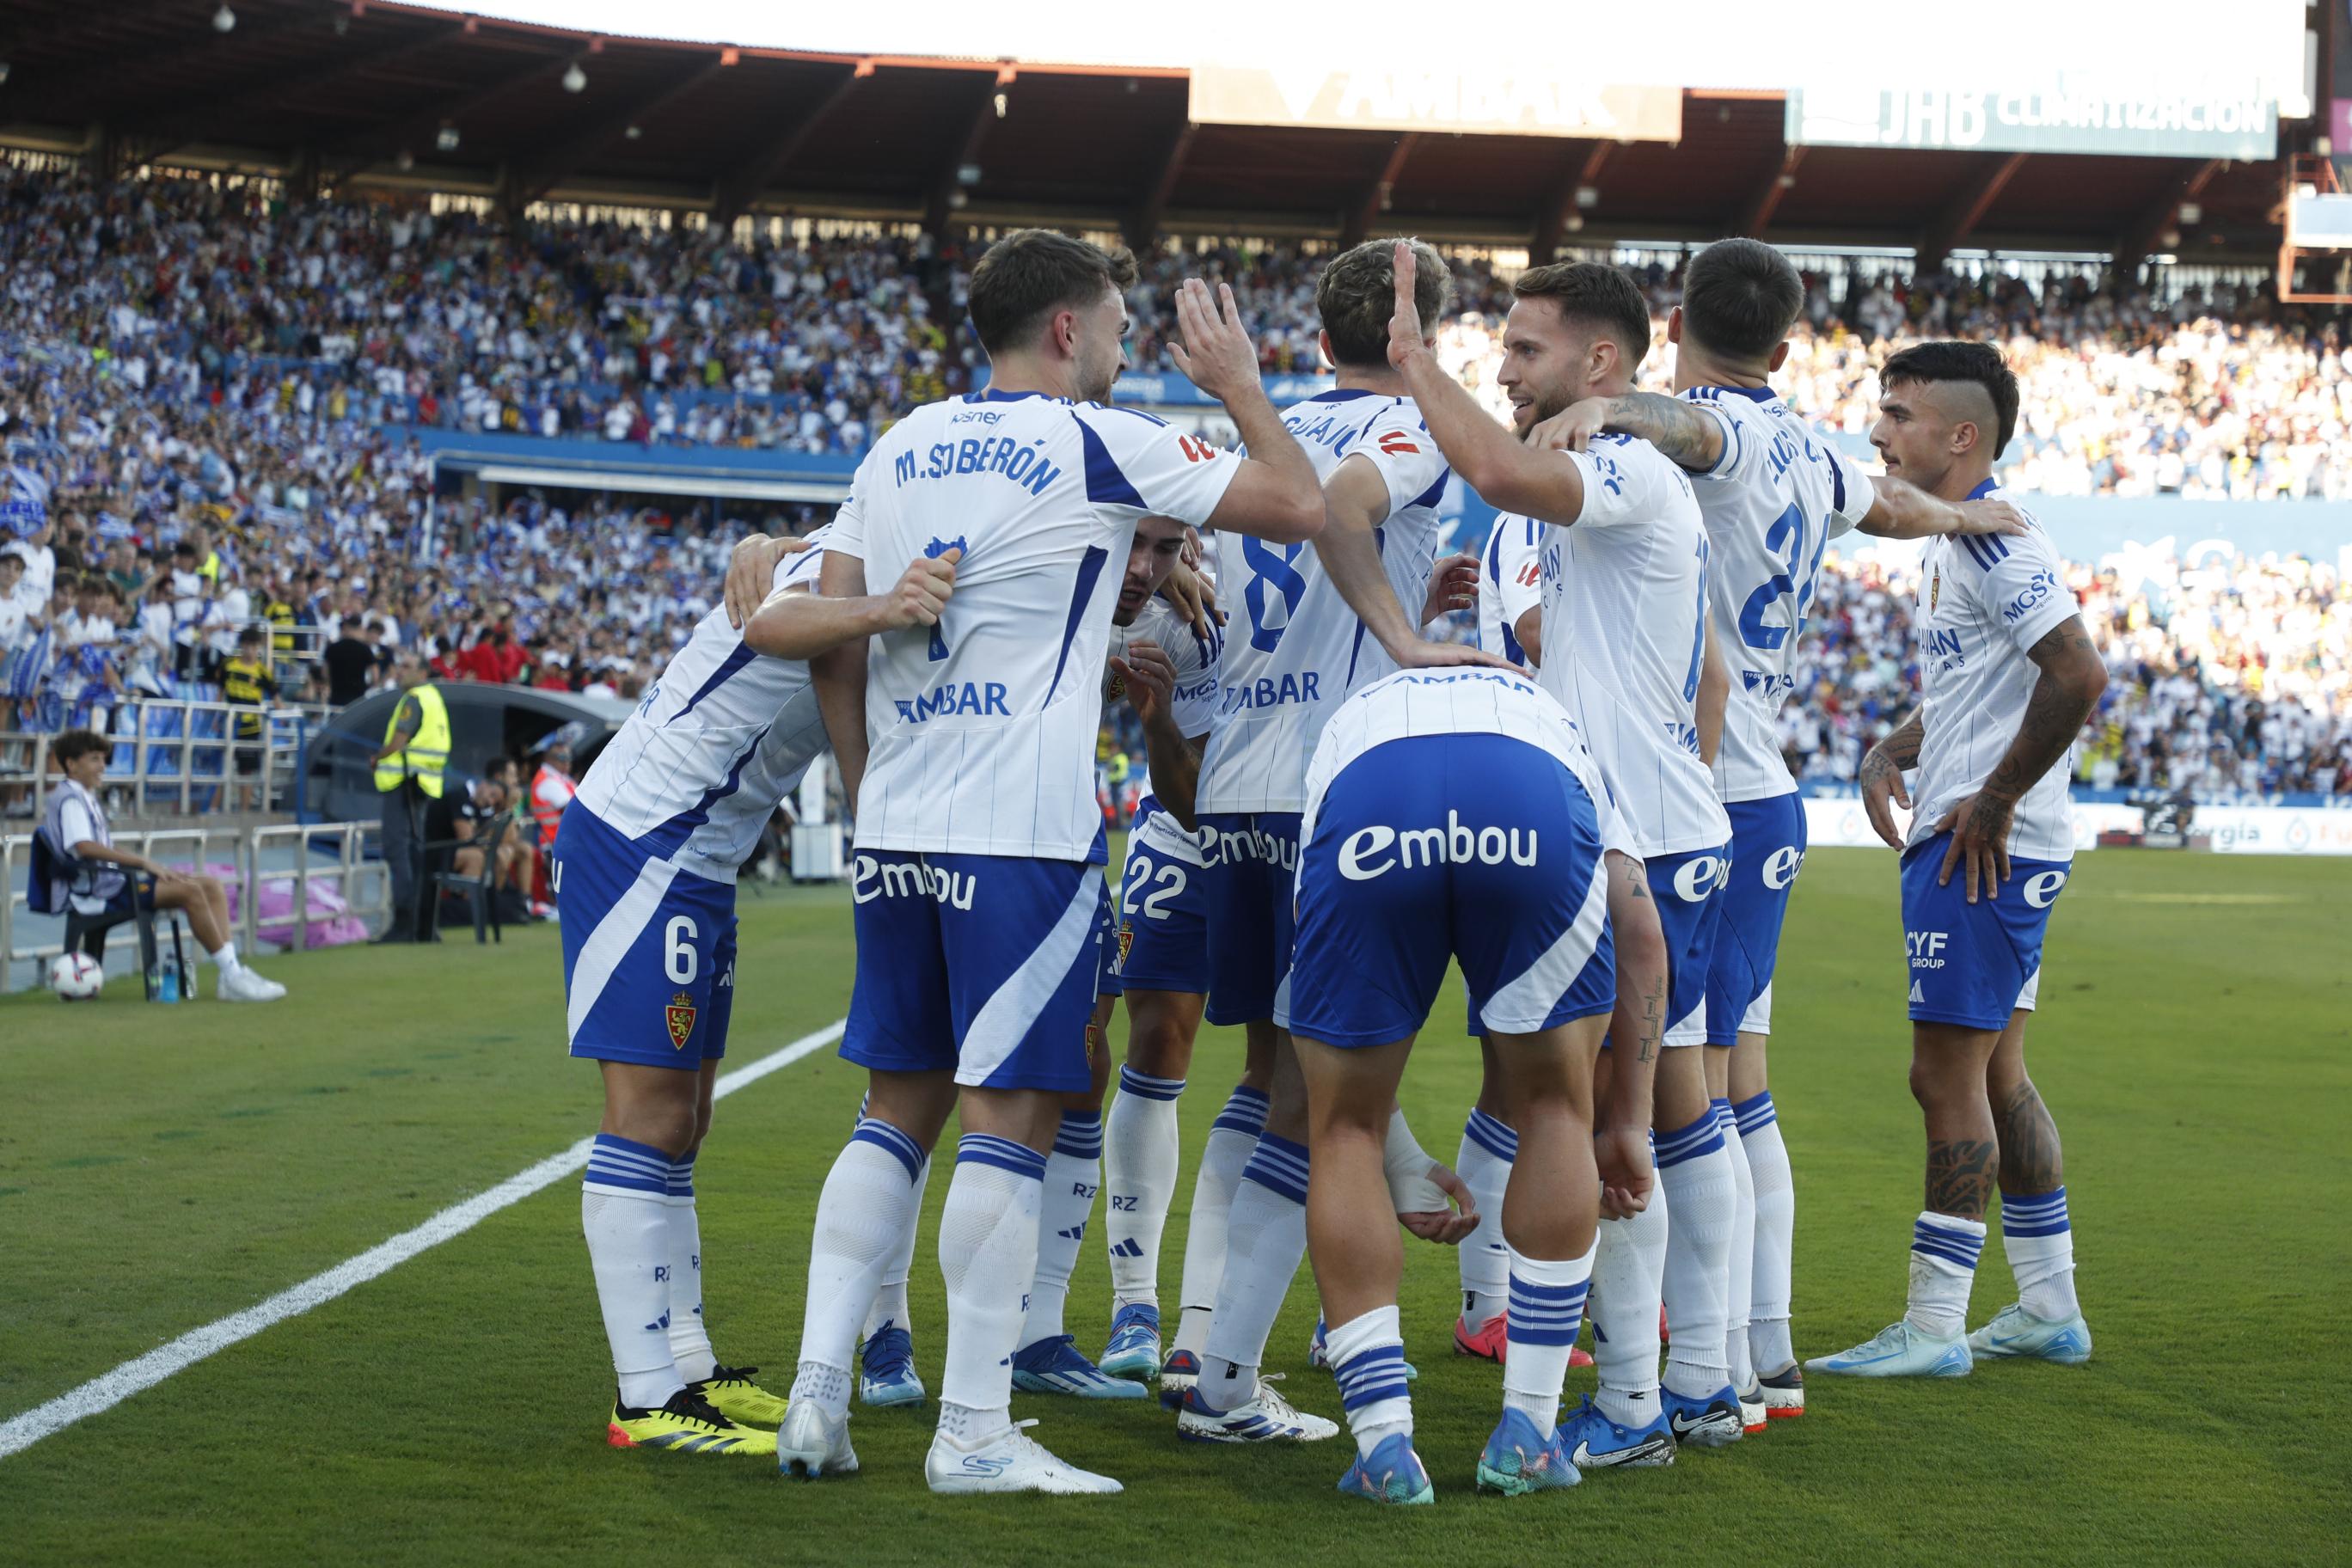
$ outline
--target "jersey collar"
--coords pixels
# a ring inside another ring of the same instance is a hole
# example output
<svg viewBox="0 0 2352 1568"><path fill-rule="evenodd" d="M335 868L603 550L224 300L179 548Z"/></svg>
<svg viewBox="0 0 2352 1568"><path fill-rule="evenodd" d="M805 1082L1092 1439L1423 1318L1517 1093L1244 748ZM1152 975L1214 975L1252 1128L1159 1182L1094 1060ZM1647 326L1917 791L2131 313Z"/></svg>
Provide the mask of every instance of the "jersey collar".
<svg viewBox="0 0 2352 1568"><path fill-rule="evenodd" d="M1998 487L1997 481L1990 477L1973 489L1965 499L1972 501L1986 497Z"/></svg>
<svg viewBox="0 0 2352 1568"><path fill-rule="evenodd" d="M1706 389L1746 397L1759 403L1774 399L1778 395L1770 387L1754 387L1723 384L1710 384ZM1696 386L1691 390L1700 390Z"/></svg>
<svg viewBox="0 0 2352 1568"><path fill-rule="evenodd" d="M1384 395L1368 389L1335 387L1309 397L1307 402L1336 402Z"/></svg>
<svg viewBox="0 0 2352 1568"><path fill-rule="evenodd" d="M989 403L1000 403L1033 398L1044 398L1049 395L1038 391L1009 392L999 391L992 387L964 395L967 402Z"/></svg>

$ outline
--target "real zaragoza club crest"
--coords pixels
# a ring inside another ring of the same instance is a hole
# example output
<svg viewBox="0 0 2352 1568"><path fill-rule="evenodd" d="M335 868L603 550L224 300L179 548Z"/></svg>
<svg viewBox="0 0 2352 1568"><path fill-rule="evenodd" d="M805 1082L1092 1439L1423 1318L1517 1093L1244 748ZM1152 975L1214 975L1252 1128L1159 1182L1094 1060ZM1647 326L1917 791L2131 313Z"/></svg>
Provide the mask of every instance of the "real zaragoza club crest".
<svg viewBox="0 0 2352 1568"><path fill-rule="evenodd" d="M1934 568L1931 577L1929 609L1931 614L1935 611L1940 592L1940 563Z"/></svg>
<svg viewBox="0 0 2352 1568"><path fill-rule="evenodd" d="M683 1050L694 1030L697 1010L688 993L679 992L675 994L671 1002L665 1009L666 1024L675 1049Z"/></svg>

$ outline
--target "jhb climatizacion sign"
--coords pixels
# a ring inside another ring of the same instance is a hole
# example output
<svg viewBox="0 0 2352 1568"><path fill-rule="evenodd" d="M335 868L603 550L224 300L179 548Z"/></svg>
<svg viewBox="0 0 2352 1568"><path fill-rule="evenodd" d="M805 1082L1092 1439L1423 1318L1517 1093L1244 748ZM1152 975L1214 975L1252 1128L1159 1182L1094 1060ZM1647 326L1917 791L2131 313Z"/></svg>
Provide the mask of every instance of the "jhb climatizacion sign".
<svg viewBox="0 0 2352 1568"><path fill-rule="evenodd" d="M2225 158L2264 161L2276 156L2277 105L2259 96L2214 91L2115 92L2108 84L2080 90L2063 81L2054 87L2026 90L1984 91L1919 88L1800 89L1788 91L1784 138L1789 144Z"/></svg>

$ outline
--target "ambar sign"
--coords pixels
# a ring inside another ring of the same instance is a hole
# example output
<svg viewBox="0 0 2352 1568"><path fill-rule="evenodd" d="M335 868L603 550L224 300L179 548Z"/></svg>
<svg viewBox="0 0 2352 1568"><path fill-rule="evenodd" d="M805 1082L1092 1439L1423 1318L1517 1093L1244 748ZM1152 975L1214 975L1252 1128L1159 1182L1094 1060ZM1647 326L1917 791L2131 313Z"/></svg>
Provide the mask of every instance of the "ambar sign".
<svg viewBox="0 0 2352 1568"><path fill-rule="evenodd" d="M1669 142L1680 136L1681 91L1674 87L1600 85L1537 73L1393 69L1263 68L1201 65L1191 72L1190 117L1198 122L1612 138Z"/></svg>

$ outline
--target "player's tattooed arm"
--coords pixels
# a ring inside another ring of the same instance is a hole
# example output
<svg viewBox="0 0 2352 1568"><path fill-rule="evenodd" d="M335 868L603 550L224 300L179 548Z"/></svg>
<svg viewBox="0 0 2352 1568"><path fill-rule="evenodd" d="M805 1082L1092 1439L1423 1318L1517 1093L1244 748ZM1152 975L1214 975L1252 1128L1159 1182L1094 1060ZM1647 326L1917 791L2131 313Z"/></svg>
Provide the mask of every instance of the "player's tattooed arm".
<svg viewBox="0 0 2352 1568"><path fill-rule="evenodd" d="M1558 450L1585 450L1591 437L1606 429L1642 438L1685 469L1703 473L1717 468L1724 450L1723 427L1717 419L1681 398L1658 394L1635 392L1613 397L1585 399L1532 428L1528 443Z"/></svg>
<svg viewBox="0 0 2352 1568"><path fill-rule="evenodd" d="M868 751L866 708L867 638L856 637L829 647L808 659L811 679L850 814L855 816ZM835 552L828 554L821 568L819 595L833 599L854 599L865 594L864 562L857 557Z"/></svg>
<svg viewBox="0 0 2352 1568"><path fill-rule="evenodd" d="M1983 794L2012 805L2067 753L2103 693L2107 680L2106 669L2079 615L2069 618L2029 648L2029 657L2041 671L2016 738L1983 785Z"/></svg>
<svg viewBox="0 0 2352 1568"><path fill-rule="evenodd" d="M1929 1139L1924 1207L1933 1212L1981 1221L1986 1212L1993 1184L1997 1160L1996 1144L1991 1141Z"/></svg>
<svg viewBox="0 0 2352 1568"><path fill-rule="evenodd" d="M2034 1085L2029 1080L2020 1083L1995 1107L1999 1146L1999 1180L2003 1192L2019 1195L2052 1193L2063 1183L2063 1153L2057 1130Z"/></svg>
<svg viewBox="0 0 2352 1568"><path fill-rule="evenodd" d="M1923 712L1916 710L1895 731L1871 749L1860 767L1859 779L1868 819L1884 843L1899 850L1903 847L1902 837L1895 827L1889 802L1909 808L1914 805L1902 781L1902 771L1916 766L1924 736Z"/></svg>
<svg viewBox="0 0 2352 1568"><path fill-rule="evenodd" d="M1882 475L1873 479L1874 498L1869 510L1856 526L1861 531L1879 537L1906 540L1959 534L2024 534L2030 527L2023 513L2009 501L1995 497L1956 503L1944 500L1900 479Z"/></svg>

